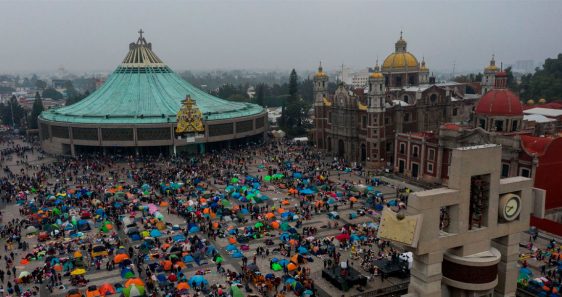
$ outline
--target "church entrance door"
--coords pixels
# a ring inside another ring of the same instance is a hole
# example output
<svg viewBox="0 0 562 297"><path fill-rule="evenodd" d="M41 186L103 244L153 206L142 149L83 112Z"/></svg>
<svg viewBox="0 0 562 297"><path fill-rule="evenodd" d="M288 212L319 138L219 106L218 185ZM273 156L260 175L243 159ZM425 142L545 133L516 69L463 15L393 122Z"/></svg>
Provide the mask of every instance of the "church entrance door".
<svg viewBox="0 0 562 297"><path fill-rule="evenodd" d="M366 146L365 144L361 144L361 160L362 162L366 161Z"/></svg>
<svg viewBox="0 0 562 297"><path fill-rule="evenodd" d="M343 158L345 153L344 143L342 139L338 140L338 157Z"/></svg>

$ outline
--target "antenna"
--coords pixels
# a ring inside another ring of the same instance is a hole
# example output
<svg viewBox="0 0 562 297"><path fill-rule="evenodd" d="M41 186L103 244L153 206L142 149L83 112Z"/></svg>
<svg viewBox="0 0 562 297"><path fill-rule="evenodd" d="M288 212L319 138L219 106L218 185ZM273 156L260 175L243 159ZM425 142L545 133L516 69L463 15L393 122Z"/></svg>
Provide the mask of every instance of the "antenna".
<svg viewBox="0 0 562 297"><path fill-rule="evenodd" d="M453 61L453 68L452 73L453 79L455 76L455 71L456 63L457 62Z"/></svg>

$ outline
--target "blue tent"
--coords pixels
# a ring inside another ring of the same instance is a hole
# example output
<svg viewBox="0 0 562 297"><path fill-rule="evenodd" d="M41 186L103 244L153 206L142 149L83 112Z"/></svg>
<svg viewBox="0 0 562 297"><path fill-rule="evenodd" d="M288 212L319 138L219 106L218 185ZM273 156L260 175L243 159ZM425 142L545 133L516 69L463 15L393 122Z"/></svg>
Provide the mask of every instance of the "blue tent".
<svg viewBox="0 0 562 297"><path fill-rule="evenodd" d="M290 262L289 260L285 259L280 259L278 263L282 266L284 267L287 266Z"/></svg>
<svg viewBox="0 0 562 297"><path fill-rule="evenodd" d="M286 284L291 284L296 282L297 281L293 278L287 278L285 281Z"/></svg>
<svg viewBox="0 0 562 297"><path fill-rule="evenodd" d="M195 226L194 226L189 229L189 233L195 233L200 231L199 227Z"/></svg>
<svg viewBox="0 0 562 297"><path fill-rule="evenodd" d="M237 247L235 245L231 244L230 244L226 246L226 250L229 251L237 250Z"/></svg>
<svg viewBox="0 0 562 297"><path fill-rule="evenodd" d="M271 262L275 263L279 261L279 259L278 258L274 258L270 260L272 261Z"/></svg>
<svg viewBox="0 0 562 297"><path fill-rule="evenodd" d="M153 237L158 237L162 236L161 232L157 229L152 229L150 232L150 236Z"/></svg>
<svg viewBox="0 0 562 297"><path fill-rule="evenodd" d="M213 252L217 251L216 250L216 249L213 245L209 245L207 248L206 255L213 255Z"/></svg>
<svg viewBox="0 0 562 297"><path fill-rule="evenodd" d="M305 247L301 246L298 248L298 253L301 254L307 254L308 252L308 251Z"/></svg>
<svg viewBox="0 0 562 297"><path fill-rule="evenodd" d="M157 275L157 280L162 283L166 283L168 282L167 278L165 274L162 273Z"/></svg>
<svg viewBox="0 0 562 297"><path fill-rule="evenodd" d="M181 241L185 241L186 239L186 237L182 234L178 234L176 235L175 235L172 237L173 241L177 241L175 242Z"/></svg>
<svg viewBox="0 0 562 297"><path fill-rule="evenodd" d="M298 172L294 172L296 173L293 173L293 177L298 179L302 178L302 173Z"/></svg>
<svg viewBox="0 0 562 297"><path fill-rule="evenodd" d="M201 275L195 275L191 277L188 282L191 286L195 286L208 285L208 281Z"/></svg>
<svg viewBox="0 0 562 297"><path fill-rule="evenodd" d="M183 262L188 263L190 263L194 261L193 257L191 255L187 255L183 257Z"/></svg>
<svg viewBox="0 0 562 297"><path fill-rule="evenodd" d="M290 237L288 233L284 233L280 235L280 240L283 241L287 241L291 238Z"/></svg>
<svg viewBox="0 0 562 297"><path fill-rule="evenodd" d="M246 215L249 214L249 210L245 208L242 208L240 211L240 212L242 215Z"/></svg>
<svg viewBox="0 0 562 297"><path fill-rule="evenodd" d="M240 251L236 250L231 256L231 257L236 258L242 258L243 256L243 255Z"/></svg>
<svg viewBox="0 0 562 297"><path fill-rule="evenodd" d="M308 189L304 189L300 191L300 194L306 195L310 195L314 194L314 191L310 189L306 188Z"/></svg>

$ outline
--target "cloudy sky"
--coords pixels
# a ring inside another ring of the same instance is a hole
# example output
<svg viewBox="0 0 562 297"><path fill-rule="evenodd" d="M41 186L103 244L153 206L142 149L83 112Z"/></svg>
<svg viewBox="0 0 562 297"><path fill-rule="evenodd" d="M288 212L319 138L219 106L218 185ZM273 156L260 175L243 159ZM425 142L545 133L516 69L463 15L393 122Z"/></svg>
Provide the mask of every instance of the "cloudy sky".
<svg viewBox="0 0 562 297"><path fill-rule="evenodd" d="M517 60L533 60L537 63L562 52L562 1L493 1L489 0L473 1L446 0L440 1L342 1L327 0L305 1L260 0L190 1L136 1L130 0L90 1L10 1L0 0L0 72L52 71L62 66L71 71L108 71L114 69L127 53L129 43L136 40L139 28L144 29L146 37L159 57L175 70L246 69L314 69L321 59L327 69L335 69L344 64L357 69L374 65L377 58L382 61L393 49L402 29L410 51L421 60L423 56L431 69L449 71L455 63L458 71L480 69L488 62L492 53L496 54L497 60L512 63Z"/></svg>

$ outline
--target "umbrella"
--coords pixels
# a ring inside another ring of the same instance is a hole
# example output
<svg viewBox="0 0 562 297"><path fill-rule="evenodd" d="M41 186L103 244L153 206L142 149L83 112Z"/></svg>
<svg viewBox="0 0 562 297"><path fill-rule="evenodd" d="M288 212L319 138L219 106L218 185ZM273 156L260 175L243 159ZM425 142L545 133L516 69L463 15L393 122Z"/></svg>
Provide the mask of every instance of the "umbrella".
<svg viewBox="0 0 562 297"><path fill-rule="evenodd" d="M30 275L31 274L27 271L23 271L19 274L19 278L22 278Z"/></svg>
<svg viewBox="0 0 562 297"><path fill-rule="evenodd" d="M145 284L144 283L140 278L132 278L128 280L127 280L124 285L125 287L126 288L133 285L140 286L144 287Z"/></svg>
<svg viewBox="0 0 562 297"><path fill-rule="evenodd" d="M341 233L343 234L340 234L334 237L339 241L345 241L350 239L350 235L345 233Z"/></svg>
<svg viewBox="0 0 562 297"><path fill-rule="evenodd" d="M113 260L116 264L120 263L127 259L129 259L129 256L126 254L119 254L115 256Z"/></svg>
<svg viewBox="0 0 562 297"><path fill-rule="evenodd" d="M176 289L179 290L186 290L190 288L189 284L186 282L181 282L177 284Z"/></svg>
<svg viewBox="0 0 562 297"><path fill-rule="evenodd" d="M135 297L144 296L145 294L145 290L144 286L141 286L135 285L134 284L130 286L125 288L123 292L123 293L125 297Z"/></svg>
<svg viewBox="0 0 562 297"><path fill-rule="evenodd" d="M73 270L71 273L71 275L81 275L86 273L86 270L82 268L80 268Z"/></svg>
<svg viewBox="0 0 562 297"><path fill-rule="evenodd" d="M201 275L193 275L189 280L189 284L192 286L208 285L208 281Z"/></svg>
<svg viewBox="0 0 562 297"><path fill-rule="evenodd" d="M115 290L114 286L108 283L105 283L100 286L98 290L99 290L100 293L105 296L105 295L109 295L116 294L116 290Z"/></svg>

